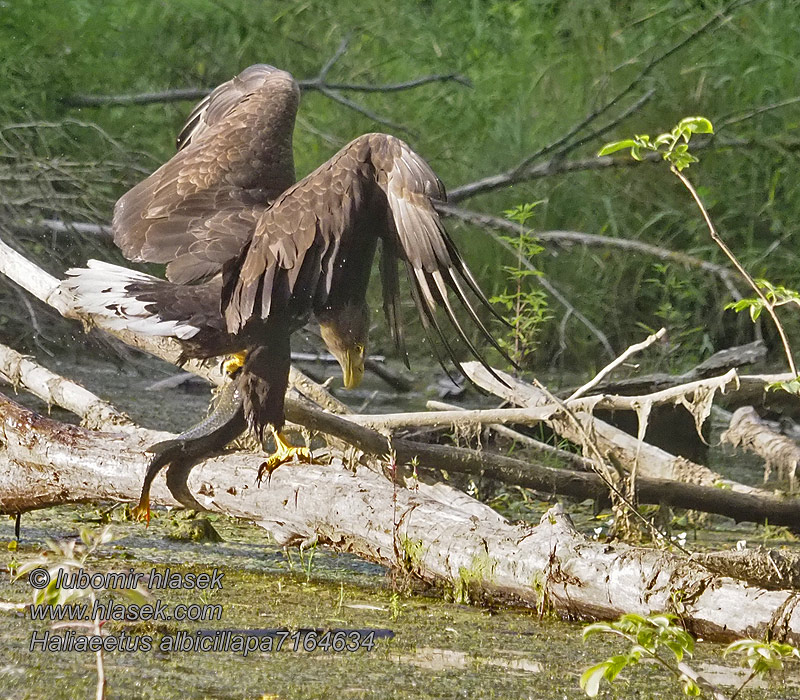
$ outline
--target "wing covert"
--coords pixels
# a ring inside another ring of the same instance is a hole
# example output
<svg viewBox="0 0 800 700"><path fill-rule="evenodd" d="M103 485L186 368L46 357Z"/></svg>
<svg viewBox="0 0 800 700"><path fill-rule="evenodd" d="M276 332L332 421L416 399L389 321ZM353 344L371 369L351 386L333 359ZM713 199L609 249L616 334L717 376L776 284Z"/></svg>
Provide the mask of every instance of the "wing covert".
<svg viewBox="0 0 800 700"><path fill-rule="evenodd" d="M236 257L252 233L255 222L265 206L293 183L295 178L292 149L292 133L299 100L299 88L290 74L264 65L251 67L218 88L196 107L179 137L180 151L151 175L133 188L116 203L112 224L115 242L132 261L170 262L167 273L169 280L186 283L219 271L223 262Z"/></svg>
<svg viewBox="0 0 800 700"><path fill-rule="evenodd" d="M434 331L453 362L458 366L450 331L437 319L440 312L472 355L488 366L457 318L450 296L455 296L484 337L505 356L503 350L488 331L470 301L467 289L483 304L492 309L440 221L433 202L446 196L443 187L429 166L401 140L384 134L369 134L355 139L321 167L281 195L259 220L252 242L237 262L226 268L222 307L230 333L239 332L249 320L288 308L296 294L306 299L313 295L316 305L330 305L349 293L341 289L361 283L359 291L362 301L377 240L383 238L381 268L383 277L384 308L393 337L401 345L396 272L391 270L398 258L405 264L417 308L424 326ZM353 258L364 258L360 266Z"/></svg>

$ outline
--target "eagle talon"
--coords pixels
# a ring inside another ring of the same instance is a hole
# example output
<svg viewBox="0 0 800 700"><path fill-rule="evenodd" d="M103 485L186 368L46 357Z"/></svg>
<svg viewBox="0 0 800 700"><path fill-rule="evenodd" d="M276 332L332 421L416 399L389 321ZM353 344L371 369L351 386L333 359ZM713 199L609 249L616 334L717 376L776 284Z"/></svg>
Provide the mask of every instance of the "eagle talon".
<svg viewBox="0 0 800 700"><path fill-rule="evenodd" d="M276 450L269 458L259 466L256 482L260 486L266 472L270 480L272 474L277 468L286 463L293 461L312 463L312 455L310 450L306 447L295 447L290 444L285 436L281 433L275 433Z"/></svg>
<svg viewBox="0 0 800 700"><path fill-rule="evenodd" d="M131 509L131 515L134 521L139 522L145 522L147 527L149 526L151 515L149 498L139 500L141 501L135 507Z"/></svg>
<svg viewBox="0 0 800 700"><path fill-rule="evenodd" d="M240 353L235 353L222 363L222 371L229 376L235 375L243 366L247 357L247 352L238 352Z"/></svg>

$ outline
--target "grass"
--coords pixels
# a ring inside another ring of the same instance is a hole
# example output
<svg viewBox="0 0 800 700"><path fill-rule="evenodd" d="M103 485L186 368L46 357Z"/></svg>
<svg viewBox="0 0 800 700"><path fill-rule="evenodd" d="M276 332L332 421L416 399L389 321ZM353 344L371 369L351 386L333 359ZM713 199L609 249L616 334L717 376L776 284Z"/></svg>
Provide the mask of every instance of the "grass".
<svg viewBox="0 0 800 700"><path fill-rule="evenodd" d="M314 76L346 35L351 37L350 47L332 69L331 81L385 83L454 70L470 78L473 88L445 82L402 93L348 94L369 109L406 126L411 134L400 134L431 163L449 188L510 167L560 135L633 79L653 57L711 18L723 3L635 1L622 6L609 0L558 3L488 0L459 3L407 0L391 3L304 2L299 3L193 0L130 3L65 0L43 6L30 0L14 0L0 16L0 123L73 118L97 124L129 153L148 154L158 162L167 159L190 104L68 109L60 98L77 93L117 94L191 86L214 86L253 62L269 62L292 71L299 78ZM657 66L621 109L652 87L657 91L645 107L603 137L609 140L629 134L632 127L656 133L686 115L700 113L720 125L727 115L799 94L794 7L779 0L762 0L740 7L728 21ZM721 128L720 136L748 144L703 152L694 177L715 221L752 273L792 287L800 285L796 247L790 244L800 204L795 136L800 110L796 104ZM712 348L747 339L751 329L721 309L727 298L715 280L679 267L663 271L654 260L610 250L550 248L536 263L619 348L642 336L641 325L658 326L665 315L679 320L677 330L704 328L678 352L689 363ZM548 177L470 200L465 204L497 215L522 202L547 199L531 222L535 229L566 229L639 239L721 262L691 204L665 168L645 165ZM357 134L386 128L315 93L305 94L295 141L298 173L304 175ZM505 287L500 268L512 261L477 228L450 224L489 293ZM108 157L108 141L83 134L46 146L30 143L35 156L95 161ZM580 366L599 357L598 345L574 319L567 324L569 351L559 356L567 365ZM109 215L111 202L137 179L135 173L122 172L105 184L92 183L86 197L97 195L97 220ZM543 326L534 364L544 363L557 349L561 309L551 302L555 318ZM590 143L570 154L574 158L592 158L598 144ZM676 292L675 278L682 278L692 294Z"/></svg>

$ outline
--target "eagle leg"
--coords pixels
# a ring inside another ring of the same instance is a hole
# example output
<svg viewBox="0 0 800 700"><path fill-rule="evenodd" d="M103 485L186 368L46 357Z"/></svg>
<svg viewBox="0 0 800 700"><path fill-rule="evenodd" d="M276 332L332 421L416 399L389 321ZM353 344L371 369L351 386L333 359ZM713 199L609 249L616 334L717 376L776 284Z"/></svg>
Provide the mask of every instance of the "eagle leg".
<svg viewBox="0 0 800 700"><path fill-rule="evenodd" d="M288 462L297 461L308 463L312 463L312 456L310 450L306 447L296 447L292 446L287 437L282 433L276 431L274 436L276 447L275 452L264 462L260 465L256 481L259 486L265 474L269 476L280 466Z"/></svg>
<svg viewBox="0 0 800 700"><path fill-rule="evenodd" d="M188 492L185 482L192 467L204 459L218 453L245 430L246 426L242 404L243 400L238 379L230 382L223 388L210 415L175 438L160 442L149 447L147 451L154 455L148 466L138 504L131 512L133 518L138 521L150 522L150 491L152 483L161 469L168 466L167 485L175 499L188 507L195 508L200 506Z"/></svg>

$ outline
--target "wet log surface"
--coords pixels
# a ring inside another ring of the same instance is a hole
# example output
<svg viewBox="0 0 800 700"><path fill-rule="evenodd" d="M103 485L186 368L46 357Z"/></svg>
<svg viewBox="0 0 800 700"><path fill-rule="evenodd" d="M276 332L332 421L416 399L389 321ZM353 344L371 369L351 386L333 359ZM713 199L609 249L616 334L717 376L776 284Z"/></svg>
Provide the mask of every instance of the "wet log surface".
<svg viewBox="0 0 800 700"><path fill-rule="evenodd" d="M489 598L538 607L545 605L570 618L614 618L625 612L652 613L680 607L682 620L693 634L709 639L724 640L744 636L784 638L800 642L800 593L786 590L769 591L711 572L700 564L677 554L625 545L596 543L577 532L559 506L550 510L536 527L511 524L490 508L446 485L419 483L408 489L357 463L348 468L336 459L329 465L284 466L259 487L253 484L260 457L236 452L204 461L192 471L187 485L204 508L259 522L282 543L317 542L390 566L400 567L427 581L458 589L471 600ZM5 398L0 403L2 452L0 458L0 509L7 513L54 504L98 499L133 500L138 496L146 459L143 448L164 435L144 430L104 433L61 423L42 417ZM153 486L154 501L175 505L161 477Z"/></svg>

